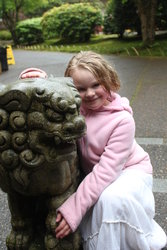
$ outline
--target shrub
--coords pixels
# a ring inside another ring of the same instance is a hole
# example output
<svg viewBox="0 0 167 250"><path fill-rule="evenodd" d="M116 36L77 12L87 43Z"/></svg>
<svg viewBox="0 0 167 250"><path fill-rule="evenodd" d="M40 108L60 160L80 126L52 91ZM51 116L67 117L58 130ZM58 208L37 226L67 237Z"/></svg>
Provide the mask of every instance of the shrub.
<svg viewBox="0 0 167 250"><path fill-rule="evenodd" d="M84 42L89 40L91 35L94 31L94 29L97 25L101 25L102 21L102 16L100 10L94 7L87 3L78 3L74 4L65 4L59 7L55 7L49 11L44 14L42 20L42 27L45 40L46 39L48 39L58 37L65 40L69 42Z"/></svg>
<svg viewBox="0 0 167 250"><path fill-rule="evenodd" d="M1 30L0 33L0 40L11 40L12 38L11 33L7 30Z"/></svg>
<svg viewBox="0 0 167 250"><path fill-rule="evenodd" d="M19 22L17 26L16 27L16 33L18 38L18 42L19 44L30 45L43 42L43 38L41 22L41 18L39 17L37 18L27 19Z"/></svg>

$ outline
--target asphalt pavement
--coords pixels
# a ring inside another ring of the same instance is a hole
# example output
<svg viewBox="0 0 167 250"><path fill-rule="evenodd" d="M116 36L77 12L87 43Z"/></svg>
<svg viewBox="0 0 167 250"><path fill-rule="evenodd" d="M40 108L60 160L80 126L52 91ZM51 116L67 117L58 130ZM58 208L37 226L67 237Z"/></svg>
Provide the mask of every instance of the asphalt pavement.
<svg viewBox="0 0 167 250"><path fill-rule="evenodd" d="M167 234L167 59L163 58L145 58L131 57L105 56L107 60L113 64L117 71L121 81L121 88L119 92L122 96L128 97L131 103L136 123L136 138L139 143L150 155L154 171L153 173L154 179L153 192L154 190L156 212L155 215L155 220L162 226ZM28 67L38 67L46 71L48 75L59 76L63 76L66 67L69 60L74 54L70 53L44 52L36 51L13 50L15 61L15 65L9 65L9 70L4 72L0 76L0 84L6 84L16 81L21 71ZM6 250L5 239L10 230L10 214L8 208L7 199L6 195L0 189L0 250Z"/></svg>

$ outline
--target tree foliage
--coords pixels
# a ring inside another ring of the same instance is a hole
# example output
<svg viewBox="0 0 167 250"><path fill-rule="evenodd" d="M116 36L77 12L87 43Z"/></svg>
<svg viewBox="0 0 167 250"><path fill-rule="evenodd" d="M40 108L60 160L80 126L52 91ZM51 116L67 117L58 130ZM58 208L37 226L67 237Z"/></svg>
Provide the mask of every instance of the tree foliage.
<svg viewBox="0 0 167 250"><path fill-rule="evenodd" d="M6 27L10 32L12 36L12 38L15 44L19 43L18 42L18 40L16 32L16 26L18 22L20 19L20 14L24 12L24 10L37 9L41 6L45 4L47 0L35 0L37 1L31 0L0 0L0 5L1 15L3 22Z"/></svg>
<svg viewBox="0 0 167 250"><path fill-rule="evenodd" d="M133 0L127 0L127 1L123 3L122 0L109 0L106 8L106 12L104 18L104 32L107 33L117 33L122 39L125 29L130 29L134 31L134 30L138 32L139 35L140 33L140 20L137 14L137 8Z"/></svg>
<svg viewBox="0 0 167 250"><path fill-rule="evenodd" d="M43 13L54 7L58 7L62 5L62 4L66 2L66 0L44 0L42 4L40 4L37 8L34 6L31 7L28 3L28 6L24 6L26 7L23 9L24 14L28 17L38 17L43 15ZM34 2L35 4L35 1Z"/></svg>
<svg viewBox="0 0 167 250"><path fill-rule="evenodd" d="M117 27L120 32L124 27L124 21L126 25L126 20L127 20L124 16L125 12L129 13L130 9L127 5L130 1L135 7L130 10L134 11L134 15L135 14L139 16L141 25L141 31L143 44L147 46L153 43L155 38L155 32L156 16L158 3L161 1L163 2L167 0L116 0L111 1L116 4L116 7L112 7L114 8L113 20L115 15L115 20L117 20ZM132 25L134 19L135 18L131 19L131 23ZM128 18L133 17L130 14ZM135 11L136 7L138 11ZM124 9L122 13L121 10Z"/></svg>
<svg viewBox="0 0 167 250"><path fill-rule="evenodd" d="M16 26L20 19L27 17L35 17L42 16L44 12L49 10L54 7L59 7L63 4L67 3L70 5L78 3L80 4L84 4L87 2L91 3L95 8L99 8L103 11L106 6L104 22L104 31L107 33L117 32L121 37L124 31L124 30L128 28L137 30L137 32L142 34L142 39L144 44L150 44L154 42L155 36L155 28L166 29L167 27L167 0L101 0L37 0L0 0L0 15L6 27L10 32L13 40L16 45L18 42L18 38L16 32ZM62 31L57 31L62 37L67 35L68 33L72 38L72 31L64 31L64 36ZM76 23L67 16L68 22L72 22L73 26ZM53 32L48 29L50 34ZM106 5L107 1L108 3L107 8ZM89 21L87 19L84 23ZM83 23L81 26L83 30ZM65 19L63 22L66 24ZM88 27L88 24L84 24ZM64 26L62 30L65 30Z"/></svg>

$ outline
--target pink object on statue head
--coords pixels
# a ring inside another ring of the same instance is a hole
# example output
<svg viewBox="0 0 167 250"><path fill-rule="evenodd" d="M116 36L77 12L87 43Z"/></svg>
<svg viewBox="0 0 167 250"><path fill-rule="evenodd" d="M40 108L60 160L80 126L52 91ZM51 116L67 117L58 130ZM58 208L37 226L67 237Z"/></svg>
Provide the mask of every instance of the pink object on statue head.
<svg viewBox="0 0 167 250"><path fill-rule="evenodd" d="M19 79L32 78L46 78L48 77L45 71L42 70L37 68L28 68L21 72L20 76L19 74Z"/></svg>

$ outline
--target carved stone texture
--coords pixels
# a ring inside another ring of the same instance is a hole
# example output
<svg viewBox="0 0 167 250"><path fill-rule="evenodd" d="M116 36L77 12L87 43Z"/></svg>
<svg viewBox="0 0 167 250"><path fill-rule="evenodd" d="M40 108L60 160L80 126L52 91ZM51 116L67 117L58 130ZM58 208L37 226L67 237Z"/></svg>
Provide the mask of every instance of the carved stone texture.
<svg viewBox="0 0 167 250"><path fill-rule="evenodd" d="M70 78L56 78L52 77L47 79L30 79L20 80L10 85L0 85L0 186L2 190L8 194L8 200L11 213L11 221L12 229L10 234L6 240L6 245L9 250L45 249L50 250L68 250L79 249L80 240L77 232L61 240L56 239L55 235L56 221L56 209L75 191L78 184L79 174L78 162L76 144L76 139L82 136L85 131L85 125L84 118L80 115L79 110L81 99Z"/></svg>

